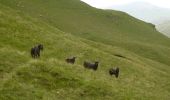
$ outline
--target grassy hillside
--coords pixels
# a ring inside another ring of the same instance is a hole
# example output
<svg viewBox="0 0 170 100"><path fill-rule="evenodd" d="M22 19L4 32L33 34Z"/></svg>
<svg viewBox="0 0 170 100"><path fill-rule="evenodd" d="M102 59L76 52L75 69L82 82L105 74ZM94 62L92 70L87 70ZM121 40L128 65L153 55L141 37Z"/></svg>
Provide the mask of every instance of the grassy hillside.
<svg viewBox="0 0 170 100"><path fill-rule="evenodd" d="M170 37L170 21L166 21L166 22L161 23L157 25L157 29L164 34L169 37Z"/></svg>
<svg viewBox="0 0 170 100"><path fill-rule="evenodd" d="M64 100L79 100L80 98L86 100L99 100L104 99L111 100L115 99L120 100L148 100L152 99L157 100L168 100L170 96L170 74L169 76L170 69L169 56L170 52L169 43L169 39L163 36L156 31L151 24L147 24L141 21L135 19L123 13L114 11L105 11L92 8L75 0L65 1L67 0L52 0L47 3L45 0L30 0L32 1L23 0L21 6L16 5L19 0L0 0L0 78L0 100L57 100L55 99ZM45 48L40 59L33 60L30 56L30 48L39 43L44 44ZM84 60L89 60L93 61L98 60L100 64L99 68L96 72L83 68L82 64ZM108 75L108 69L114 66L120 66L120 78L116 79ZM64 59L69 56L77 56L78 59L75 65L72 65L65 63ZM122 20L117 20L118 27L115 23L110 23L112 18L119 18ZM48 16L44 18L41 17L48 11ZM117 54L124 56L125 58L116 57ZM71 13L64 13L63 10L67 11ZM43 10L37 11L38 7ZM69 19L67 15L73 17ZM57 8L53 7L57 4ZM82 11L88 12L84 14ZM49 10L45 11L47 7ZM39 11L44 11L44 13Z"/></svg>
<svg viewBox="0 0 170 100"><path fill-rule="evenodd" d="M170 56L169 50L167 48L163 54L163 55L158 52L162 50L162 46L170 47L170 40L166 37L156 31L154 25L148 24L139 20L136 19L122 12L114 11L105 11L93 8L84 3L83 3L78 0L51 0L47 2L46 0L21 0L23 1L17 0L0 0L1 4L5 5L12 8L12 9L16 9L19 13L23 13L35 18L36 18L65 32L67 32L80 37L88 39L93 41L102 43L114 46L118 46L125 49L130 51L136 53L141 56L146 57L150 59L155 60L161 63L166 63L164 64L170 65L170 63L166 56ZM142 52L144 51L148 51L149 50L153 51L151 52L153 53L147 52ZM159 58L161 57L162 59Z"/></svg>

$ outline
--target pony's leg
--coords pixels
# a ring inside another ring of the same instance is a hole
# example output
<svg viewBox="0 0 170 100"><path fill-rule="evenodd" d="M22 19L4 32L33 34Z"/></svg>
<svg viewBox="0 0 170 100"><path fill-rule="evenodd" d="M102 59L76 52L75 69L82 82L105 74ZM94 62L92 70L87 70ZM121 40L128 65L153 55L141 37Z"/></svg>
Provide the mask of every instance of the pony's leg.
<svg viewBox="0 0 170 100"><path fill-rule="evenodd" d="M38 51L37 54L38 57L40 57L40 51Z"/></svg>
<svg viewBox="0 0 170 100"><path fill-rule="evenodd" d="M35 60L35 54L34 54L32 56Z"/></svg>
<svg viewBox="0 0 170 100"><path fill-rule="evenodd" d="M35 58L38 58L38 54L35 54Z"/></svg>

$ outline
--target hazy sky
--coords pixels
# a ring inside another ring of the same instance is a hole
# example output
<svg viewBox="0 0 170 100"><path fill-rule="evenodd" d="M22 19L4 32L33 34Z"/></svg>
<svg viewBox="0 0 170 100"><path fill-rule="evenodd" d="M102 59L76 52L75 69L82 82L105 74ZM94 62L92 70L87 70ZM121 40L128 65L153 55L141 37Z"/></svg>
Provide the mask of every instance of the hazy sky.
<svg viewBox="0 0 170 100"><path fill-rule="evenodd" d="M112 6L118 5L122 5L134 2L139 2L137 1L150 3L157 6L166 8L170 8L170 0L80 0L83 1L95 7L100 8L108 8Z"/></svg>

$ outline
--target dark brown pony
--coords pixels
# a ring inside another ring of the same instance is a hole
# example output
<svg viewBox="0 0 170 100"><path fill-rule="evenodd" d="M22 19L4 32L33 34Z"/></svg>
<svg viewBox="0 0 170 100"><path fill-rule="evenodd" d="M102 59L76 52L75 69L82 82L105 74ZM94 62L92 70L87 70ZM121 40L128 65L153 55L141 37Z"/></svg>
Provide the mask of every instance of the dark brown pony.
<svg viewBox="0 0 170 100"><path fill-rule="evenodd" d="M76 57L70 57L72 58L67 58L64 60L68 63L74 64L75 62Z"/></svg>
<svg viewBox="0 0 170 100"><path fill-rule="evenodd" d="M98 68L98 66L99 62L95 61L97 62L92 63L84 61L84 64L83 64L85 68L92 69L96 71Z"/></svg>
<svg viewBox="0 0 170 100"><path fill-rule="evenodd" d="M120 77L119 76L119 68L117 67L116 69L112 68L109 70L109 74L112 76L113 75L115 75L116 78Z"/></svg>
<svg viewBox="0 0 170 100"><path fill-rule="evenodd" d="M40 51L44 50L43 49L43 45L41 44L40 44L32 48L31 49L31 54L32 58L39 58L40 56Z"/></svg>

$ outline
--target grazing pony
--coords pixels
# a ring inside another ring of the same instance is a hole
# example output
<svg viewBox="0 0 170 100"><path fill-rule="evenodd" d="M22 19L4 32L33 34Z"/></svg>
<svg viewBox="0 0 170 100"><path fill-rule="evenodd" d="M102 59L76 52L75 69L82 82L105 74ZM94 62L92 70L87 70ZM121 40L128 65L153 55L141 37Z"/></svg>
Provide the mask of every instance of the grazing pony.
<svg viewBox="0 0 170 100"><path fill-rule="evenodd" d="M119 75L119 68L117 67L116 69L112 68L109 70L109 73L112 77L112 75L116 75L115 76L117 79Z"/></svg>
<svg viewBox="0 0 170 100"><path fill-rule="evenodd" d="M31 49L31 54L32 58L39 58L40 56L40 51L43 50L43 46L44 45L40 44L32 48Z"/></svg>
<svg viewBox="0 0 170 100"><path fill-rule="evenodd" d="M96 62L92 63L84 61L84 64L83 64L85 68L92 69L96 71L98 67L99 62Z"/></svg>
<svg viewBox="0 0 170 100"><path fill-rule="evenodd" d="M66 58L65 60L67 63L74 64L75 62L76 57L71 57L73 58Z"/></svg>

